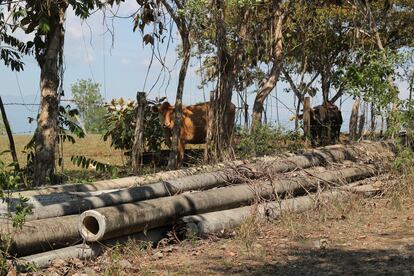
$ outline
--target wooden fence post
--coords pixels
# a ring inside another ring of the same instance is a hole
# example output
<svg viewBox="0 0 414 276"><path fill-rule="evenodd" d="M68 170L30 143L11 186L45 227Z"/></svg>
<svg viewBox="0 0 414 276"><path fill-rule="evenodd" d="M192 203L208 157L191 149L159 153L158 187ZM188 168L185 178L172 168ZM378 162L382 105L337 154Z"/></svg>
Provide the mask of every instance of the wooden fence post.
<svg viewBox="0 0 414 276"><path fill-rule="evenodd" d="M8 121L4 106L2 100L1 95L0 98L0 107L1 113L5 127L8 136L10 152L12 156L13 161L16 172L20 171L20 168L17 156L16 151L15 145L12 133L9 122Z"/></svg>
<svg viewBox="0 0 414 276"><path fill-rule="evenodd" d="M132 150L132 165L134 174L138 174L141 164L144 147L144 139L143 135L144 127L144 123L145 109L147 104L146 97L146 92L137 92L137 106L136 121L136 125L134 135L134 140Z"/></svg>
<svg viewBox="0 0 414 276"><path fill-rule="evenodd" d="M303 115L304 133L305 137L310 137L311 133L310 128L311 114L310 97L305 97L304 101L303 110Z"/></svg>

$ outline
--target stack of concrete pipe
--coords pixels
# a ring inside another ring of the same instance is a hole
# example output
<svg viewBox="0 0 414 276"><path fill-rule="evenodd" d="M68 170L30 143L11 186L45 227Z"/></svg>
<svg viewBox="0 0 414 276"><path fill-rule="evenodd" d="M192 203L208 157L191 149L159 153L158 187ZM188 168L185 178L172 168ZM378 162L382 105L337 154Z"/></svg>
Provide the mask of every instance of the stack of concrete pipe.
<svg viewBox="0 0 414 276"><path fill-rule="evenodd" d="M320 192L323 186L344 185L379 174L385 171L384 167L378 168L373 161L383 162L394 157L394 145L390 142L363 142L357 144L326 147L314 150L308 150L298 154L262 158L253 162L238 161L226 166L204 167L199 174L181 176L179 171L169 174L164 174L162 181L156 182L157 178L153 176L148 177L153 183L144 182L142 186L136 186L137 180L116 180L118 187L112 186L105 182L100 192L98 183L93 184L93 188L71 188L67 185L57 189L59 197L54 193L47 194L44 190L24 192L33 195L30 199L34 206L34 213L28 217L23 229L14 233L12 252L21 258L19 263L32 262L39 266L46 266L56 257L64 259L76 257L80 258L93 257L100 253L102 243L112 244L132 234L134 238L156 242L164 237L170 226L177 225L186 233L191 232L200 235L212 233L216 231L234 228L253 212L250 206L259 198L268 202L254 205L258 215L275 217L284 211L300 211L311 208L316 204L311 195L303 196L303 191L309 192L318 190L318 199L330 200L346 197L349 193L339 189ZM352 161L352 165L336 170L311 169L306 173L287 173L295 170L323 166L332 163L344 163ZM272 178L263 180L244 182L249 178L259 175L264 171L269 172ZM7 222L0 224L2 233L11 228ZM298 196L290 199L283 199L286 194ZM75 197L69 197L73 191L79 192ZM119 182L126 186L120 189ZM358 187L363 190L371 187Z"/></svg>

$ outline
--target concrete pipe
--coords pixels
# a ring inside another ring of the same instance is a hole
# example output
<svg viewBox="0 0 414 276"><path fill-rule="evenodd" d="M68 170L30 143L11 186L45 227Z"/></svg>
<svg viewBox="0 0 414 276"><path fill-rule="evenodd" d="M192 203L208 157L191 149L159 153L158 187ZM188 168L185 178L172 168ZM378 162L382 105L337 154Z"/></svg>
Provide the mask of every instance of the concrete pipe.
<svg viewBox="0 0 414 276"><path fill-rule="evenodd" d="M86 210L98 208L106 206L111 206L177 194L181 192L193 190L203 190L227 184L241 182L237 175L249 174L249 171L254 172L261 172L265 169L273 174L291 171L300 168L306 168L323 165L327 163L338 162L344 162L345 160L362 159L367 152L381 153L381 156L392 156L392 152L388 150L386 146L372 145L368 143L357 146L332 146L321 149L309 151L299 155L295 155L284 159L277 160L273 157L260 159L263 162L246 164L240 167L213 172L183 177L173 180L155 183L143 186L83 197L78 197L74 200L61 203L50 204L35 209L32 215L28 216L26 220L33 220L74 214L78 214ZM53 200L53 194L48 197ZM251 177L254 173L251 175L246 175L246 177Z"/></svg>
<svg viewBox="0 0 414 276"><path fill-rule="evenodd" d="M81 213L86 210L94 209L106 206L112 206L127 203L141 201L149 199L174 195L187 191L198 190L204 190L230 183L232 180L229 174L222 171L206 173L184 177L174 180L166 181L122 190L99 194L99 195L78 198L78 200L61 203L53 204L35 209L33 213L27 217L28 221L39 219L49 218Z"/></svg>
<svg viewBox="0 0 414 276"><path fill-rule="evenodd" d="M9 221L4 221L0 223L0 235L6 235L10 234L10 229L13 229L13 235L10 236L13 240L10 250L11 255L23 256L45 251L47 251L76 244L82 240L78 232L77 222L80 215L69 216L25 222L22 229L14 229Z"/></svg>
<svg viewBox="0 0 414 276"><path fill-rule="evenodd" d="M17 198L19 194L25 197L31 197L37 195L45 195L53 193L87 192L94 191L103 190L120 189L169 180L204 172L210 172L220 170L230 166L233 167L249 163L272 162L290 157L295 157L295 155L289 154L282 154L275 156L268 156L256 158L249 160L238 160L231 162L189 168L173 171L161 172L149 175L123 178L110 180L104 180L86 184L68 184L39 188L34 190L14 192L12 196ZM327 162L345 160L354 160L362 157L368 152L371 154L381 154L384 158L384 152L395 152L395 146L393 142L389 141L375 142L365 141L349 145L335 145L324 147L314 150L302 150L300 154L303 158L307 154L313 154L318 155Z"/></svg>
<svg viewBox="0 0 414 276"><path fill-rule="evenodd" d="M255 216L260 219L274 219L278 217L283 213L301 212L312 209L322 202L338 200L344 200L349 197L352 193L363 193L366 195L371 196L379 191L371 185L366 185L354 187L354 185L347 185L342 189L330 190L325 192L283 200L279 202L269 202L252 206L243 207L226 210L207 213L198 215L187 216L180 219L178 223L177 231L187 237L200 236L213 234L221 232L227 232L238 227L250 217Z"/></svg>
<svg viewBox="0 0 414 276"><path fill-rule="evenodd" d="M24 269L28 264L32 264L39 268L44 268L52 265L54 260L58 259L66 261L75 258L82 259L92 259L98 256L109 246L114 246L118 244L126 243L130 240L148 242L154 245L165 238L170 228L166 227L151 230L144 233L142 232L134 235L122 237L117 239L105 241L103 243L81 244L76 245L50 251L27 256L17 259L16 264L20 271L24 271Z"/></svg>
<svg viewBox="0 0 414 276"><path fill-rule="evenodd" d="M296 177L289 180L273 180L272 183L268 182L260 182L255 185L244 184L236 186L227 187L164 198L149 200L142 202L124 204L111 207L105 207L85 212L80 216L79 225L79 230L82 237L87 241L95 241L102 240L139 232L145 229L150 229L173 223L181 217L189 215L202 213L238 207L244 204L251 202L258 197L267 198L273 197L277 194L297 191L314 187L325 184L325 182L342 184L358 180L372 176L376 173L376 169L371 165L342 169L335 171L330 171L319 173L317 177L312 178L303 176Z"/></svg>

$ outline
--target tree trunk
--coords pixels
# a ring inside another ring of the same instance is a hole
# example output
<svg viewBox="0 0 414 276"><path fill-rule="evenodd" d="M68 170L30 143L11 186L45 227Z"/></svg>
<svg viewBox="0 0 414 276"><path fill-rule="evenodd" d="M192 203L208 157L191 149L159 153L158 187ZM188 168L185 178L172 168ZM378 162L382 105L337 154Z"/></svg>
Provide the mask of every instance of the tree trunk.
<svg viewBox="0 0 414 276"><path fill-rule="evenodd" d="M144 135L143 137L144 129L144 122L146 103L146 92L137 92L137 106L136 123L134 135L134 140L132 150L132 164L133 172L136 176L139 172L140 166L141 166L142 156L144 148Z"/></svg>
<svg viewBox="0 0 414 276"><path fill-rule="evenodd" d="M183 31L183 27L178 27L181 28L180 35L182 40L183 54L183 59L180 70L176 97L175 108L175 112L176 116L172 133L172 140L169 159L168 166L171 169L175 169L181 165L183 161L184 155L184 146L179 139L182 125L182 101L186 76L189 63L190 59L190 53L191 47L189 39L189 33L185 28Z"/></svg>
<svg viewBox="0 0 414 276"><path fill-rule="evenodd" d="M210 105L208 125L206 149L206 157L208 160L215 161L230 159L232 155L231 144L232 133L228 133L229 114L234 83L234 63L227 50L227 44L225 20L225 2L222 0L215 0L216 26L217 61L218 67L218 80L217 89L211 93L210 100Z"/></svg>
<svg viewBox="0 0 414 276"><path fill-rule="evenodd" d="M310 97L305 97L304 104L303 116L304 132L306 139L309 139L311 136L311 126L310 122L311 118L311 114Z"/></svg>
<svg viewBox="0 0 414 276"><path fill-rule="evenodd" d="M187 71L189 65L191 48L190 40L189 35L190 35L190 31L186 21L166 0L161 0L162 5L166 8L170 16L171 16L179 31L182 42L183 60L180 68L178 84L177 89L175 107L174 106L175 115L174 126L172 132L170 152L168 166L171 169L175 169L181 165L184 157L184 145L181 143L180 138L182 123L182 101ZM174 1L177 5L177 9L180 8L177 3L179 1Z"/></svg>
<svg viewBox="0 0 414 276"><path fill-rule="evenodd" d="M247 130L249 129L249 116L248 112L249 108L249 105L246 103L247 101L247 97L244 106L244 129Z"/></svg>
<svg viewBox="0 0 414 276"><path fill-rule="evenodd" d="M349 129L350 139L352 140L356 140L358 139L357 135L358 123L358 115L359 111L360 99L359 100L358 98L354 100L354 103L352 109L349 125Z"/></svg>
<svg viewBox="0 0 414 276"><path fill-rule="evenodd" d="M324 72L323 71L321 75L322 91L323 99L323 103L326 103L329 99L330 84L329 79L326 73Z"/></svg>
<svg viewBox="0 0 414 276"><path fill-rule="evenodd" d="M340 99L343 95L343 89L340 89L334 96L330 101L333 105L338 99Z"/></svg>
<svg viewBox="0 0 414 276"><path fill-rule="evenodd" d="M274 54L273 59L273 64L270 75L263 86L258 90L254 103L252 117L252 129L254 130L256 126L261 124L262 122L263 105L268 96L277 84L280 74L282 66L282 61L283 47L282 38L283 34L282 32L285 15L285 10L281 8L280 2L274 3L277 1L274 1L273 10L274 8L274 22L273 26L274 32L273 36L274 38L275 47L273 51Z"/></svg>
<svg viewBox="0 0 414 276"><path fill-rule="evenodd" d="M8 137L9 143L10 152L13 160L13 164L15 168L16 173L20 171L20 168L17 156L16 151L15 145L12 133L9 122L8 121L4 106L2 100L1 95L0 97L0 108L2 117L6 131Z"/></svg>
<svg viewBox="0 0 414 276"><path fill-rule="evenodd" d="M362 106L362 112L359 118L358 133L358 138L359 140L362 136L363 138L363 132L365 124L366 119L367 107L367 103L364 103Z"/></svg>
<svg viewBox="0 0 414 276"><path fill-rule="evenodd" d="M40 111L38 117L38 123L35 135L35 151L34 174L33 185L38 186L45 183L47 176L52 183L55 166L55 153L57 138L57 128L59 112L59 98L58 91L60 84L59 70L61 70L64 39L64 28L65 12L67 7L65 3L61 3L57 12L55 25L51 29L47 36L45 53L39 62L41 69L40 84L41 96Z"/></svg>
<svg viewBox="0 0 414 276"><path fill-rule="evenodd" d="M296 108L295 121L295 131L298 131L299 129L299 119L300 111L301 103L301 99L299 98L297 98L298 100ZM296 94L295 97L297 97Z"/></svg>
<svg viewBox="0 0 414 276"><path fill-rule="evenodd" d="M373 104L371 102L371 111L370 109L371 116L371 120L370 127L371 135L374 135L376 127L376 117L375 108Z"/></svg>
<svg viewBox="0 0 414 276"><path fill-rule="evenodd" d="M409 84L409 101L412 101L413 97L414 87L414 69L411 73ZM411 104L410 107L411 109Z"/></svg>

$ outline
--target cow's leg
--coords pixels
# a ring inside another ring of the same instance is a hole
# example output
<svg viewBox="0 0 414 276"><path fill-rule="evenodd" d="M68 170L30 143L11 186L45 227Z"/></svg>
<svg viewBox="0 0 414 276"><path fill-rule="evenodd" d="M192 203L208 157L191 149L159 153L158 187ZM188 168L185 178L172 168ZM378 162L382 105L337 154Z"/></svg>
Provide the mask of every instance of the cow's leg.
<svg viewBox="0 0 414 276"><path fill-rule="evenodd" d="M311 138L310 136L312 146L316 146L317 144L318 136L318 132L317 127L313 124L311 124L310 128L311 136Z"/></svg>
<svg viewBox="0 0 414 276"><path fill-rule="evenodd" d="M171 139L172 138L171 135L165 134L165 142L169 149L171 149L172 142Z"/></svg>

